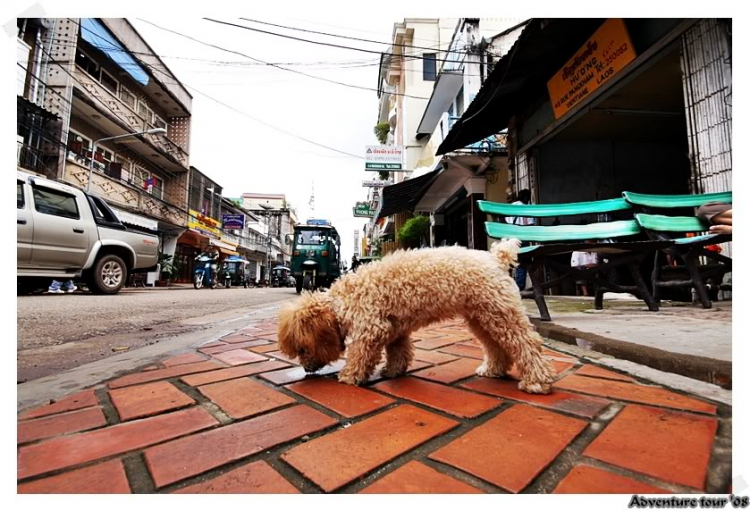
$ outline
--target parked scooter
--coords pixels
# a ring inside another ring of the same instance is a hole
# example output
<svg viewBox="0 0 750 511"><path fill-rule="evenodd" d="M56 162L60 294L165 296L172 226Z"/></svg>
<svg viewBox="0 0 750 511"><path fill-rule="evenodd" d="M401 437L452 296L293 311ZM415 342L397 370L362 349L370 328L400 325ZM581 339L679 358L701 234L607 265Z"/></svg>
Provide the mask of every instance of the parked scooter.
<svg viewBox="0 0 750 511"><path fill-rule="evenodd" d="M222 270L223 280L225 288L230 288L231 286L232 279L232 275L229 268L229 264L226 262L223 263Z"/></svg>
<svg viewBox="0 0 750 511"><path fill-rule="evenodd" d="M217 284L217 279L216 277L218 266L215 261L218 259L218 254L214 252L205 252L196 257L198 264L194 273L194 289L200 289L207 284L212 289L216 288Z"/></svg>

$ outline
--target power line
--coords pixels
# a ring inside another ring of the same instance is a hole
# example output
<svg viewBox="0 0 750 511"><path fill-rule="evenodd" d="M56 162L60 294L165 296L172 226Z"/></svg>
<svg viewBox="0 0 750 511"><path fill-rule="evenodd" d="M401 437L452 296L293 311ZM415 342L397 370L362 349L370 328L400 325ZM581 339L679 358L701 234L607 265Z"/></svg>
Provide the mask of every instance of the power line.
<svg viewBox="0 0 750 511"><path fill-rule="evenodd" d="M245 18L240 18L240 19L254 23L280 28L314 34L321 35L376 44L382 44L393 47L399 47L435 51L441 53L451 53L451 50L443 50L439 49L441 43L438 43L437 47L426 47L411 45L378 41L350 36L339 34L335 34L295 27L271 23L253 19Z"/></svg>
<svg viewBox="0 0 750 511"><path fill-rule="evenodd" d="M344 83L310 74L276 65L264 61L235 50L231 50L209 43L197 39L173 30L165 28L148 21L138 18L141 21L160 29L180 36L201 44L223 51L243 56L254 61L261 62L272 66L278 69L305 76L315 79L351 88L379 92L379 89L368 87ZM407 94L397 93L392 94L415 99L429 100L430 98L426 97L412 96Z"/></svg>
<svg viewBox="0 0 750 511"><path fill-rule="evenodd" d="M427 58L423 56L411 55L406 56L399 54L366 49L324 42L301 38L294 36L282 34L222 21L209 18L202 18L208 21L223 25L230 26L250 31L298 41L312 44L368 53L372 54L393 56L396 57L404 57L423 60L433 60L437 62L442 62L463 63L463 60L458 60L434 58Z"/></svg>

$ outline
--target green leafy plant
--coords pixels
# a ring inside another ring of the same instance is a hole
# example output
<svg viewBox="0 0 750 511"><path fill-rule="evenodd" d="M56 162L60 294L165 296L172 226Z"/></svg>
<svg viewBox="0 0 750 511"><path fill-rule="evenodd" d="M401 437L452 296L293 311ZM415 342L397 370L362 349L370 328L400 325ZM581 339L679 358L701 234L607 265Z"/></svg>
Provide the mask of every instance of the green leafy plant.
<svg viewBox="0 0 750 511"><path fill-rule="evenodd" d="M382 144L386 144L388 134L390 131L390 124L387 122L379 122L374 128L374 132L378 141Z"/></svg>
<svg viewBox="0 0 750 511"><path fill-rule="evenodd" d="M406 248L416 248L420 246L423 240L429 236L430 220L428 216L417 216L408 220L401 229L398 230L398 238Z"/></svg>
<svg viewBox="0 0 750 511"><path fill-rule="evenodd" d="M380 179L385 181L389 179L390 177L390 173L386 171L380 171L378 174Z"/></svg>
<svg viewBox="0 0 750 511"><path fill-rule="evenodd" d="M166 276L166 280L170 280L172 276L176 276L179 271L179 264L175 261L173 255L168 255L162 252L159 252L158 256L158 260L161 269L162 277Z"/></svg>

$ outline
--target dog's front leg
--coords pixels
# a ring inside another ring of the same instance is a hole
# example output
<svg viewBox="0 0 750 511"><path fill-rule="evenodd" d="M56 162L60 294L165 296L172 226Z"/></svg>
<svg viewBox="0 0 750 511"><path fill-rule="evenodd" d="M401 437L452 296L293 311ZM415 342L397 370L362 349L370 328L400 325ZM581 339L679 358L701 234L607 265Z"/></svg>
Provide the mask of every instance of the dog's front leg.
<svg viewBox="0 0 750 511"><path fill-rule="evenodd" d="M347 355L345 367L340 371L338 378L340 382L352 385L360 385L366 382L373 373L381 358L383 349L386 341L385 332L373 336L372 329L364 337L364 332L352 333L352 342L347 349Z"/></svg>

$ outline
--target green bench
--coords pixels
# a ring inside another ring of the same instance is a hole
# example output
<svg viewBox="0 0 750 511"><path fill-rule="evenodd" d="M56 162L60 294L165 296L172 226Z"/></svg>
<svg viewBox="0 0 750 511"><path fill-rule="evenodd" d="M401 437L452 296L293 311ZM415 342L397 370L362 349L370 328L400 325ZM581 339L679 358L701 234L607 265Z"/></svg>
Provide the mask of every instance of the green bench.
<svg viewBox="0 0 750 511"><path fill-rule="evenodd" d="M651 240L673 240L673 244L656 252L654 258L654 269L651 277L652 293L655 300L659 301L659 292L661 288L688 287L694 289L703 307L711 309L711 303L705 283L710 279L717 279L720 284L725 274L731 272L731 258L707 249L707 245L717 245L731 240L731 235L705 234L710 226L693 214L689 216L665 215L656 213L671 212L699 207L709 202L721 202L732 203L732 192L691 195L653 195L624 192L622 197L638 211L634 216L638 224ZM662 262L666 255L683 264L676 266L666 265ZM664 276L677 271L677 278L668 278ZM706 263L701 265L701 258L705 258Z"/></svg>
<svg viewBox="0 0 750 511"><path fill-rule="evenodd" d="M593 284L595 291L595 309L603 310L603 295L605 291L637 293L651 311L658 311L658 303L652 297L640 273L640 264L647 254L670 246L674 242L661 240L640 241L633 238L643 234L640 225L634 219L592 223L585 225L526 226L507 224L502 217L554 218L577 215L598 214L608 214L619 211L631 211L631 206L624 198L563 204L523 205L504 204L478 200L478 209L492 216L494 221L485 223L486 232L492 239L516 238L524 242L536 242L541 244L524 247L519 252L519 262L527 267L532 282L533 296L539 310L541 319L549 322L551 318L544 297L544 290L568 279L585 280ZM574 268L555 260L555 256L570 254L575 251L595 252L608 259L606 263L601 263L595 268ZM627 266L633 278L634 286L618 285L605 277L610 271L619 266ZM544 274L545 265L558 271L563 276L545 281Z"/></svg>

